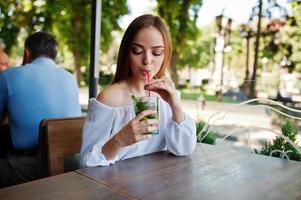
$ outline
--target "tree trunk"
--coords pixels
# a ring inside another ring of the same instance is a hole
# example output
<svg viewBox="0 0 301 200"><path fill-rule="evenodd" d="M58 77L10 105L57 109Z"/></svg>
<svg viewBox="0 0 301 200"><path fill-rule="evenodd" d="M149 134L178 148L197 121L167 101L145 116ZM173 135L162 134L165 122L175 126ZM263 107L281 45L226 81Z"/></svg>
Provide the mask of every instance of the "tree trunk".
<svg viewBox="0 0 301 200"><path fill-rule="evenodd" d="M187 25L187 19L189 18L188 11L190 3L190 0L184 0L181 7L181 11L179 16L178 19L180 23L179 26L179 30L175 42L172 43L176 44L174 47L172 54L170 70L171 74L171 77L177 87L178 85L178 80L177 67L177 63L179 59L180 50L179 50L185 40L185 36Z"/></svg>
<svg viewBox="0 0 301 200"><path fill-rule="evenodd" d="M170 67L170 71L171 77L176 86L178 85L178 79L177 68L177 64L179 57L179 53L175 51L173 51L171 59Z"/></svg>
<svg viewBox="0 0 301 200"><path fill-rule="evenodd" d="M251 56L251 46L250 42L251 38L251 31L249 31L247 36L246 39L247 40L246 42L247 50L246 55L247 53L246 59L246 63L245 76L244 81L240 88L244 93L247 96L251 96L249 95L250 79L250 68L251 64L250 60Z"/></svg>
<svg viewBox="0 0 301 200"><path fill-rule="evenodd" d="M80 55L78 49L74 48L73 47L72 53L73 53L75 68L76 79L79 86L80 86L81 81L83 81L83 76L80 70L81 65L79 61L80 59Z"/></svg>
<svg viewBox="0 0 301 200"><path fill-rule="evenodd" d="M81 19L80 15L75 15L73 19L72 17L72 24L74 25L75 41L74 46L73 44L72 52L74 59L75 68L76 78L78 84L80 87L80 84L83 80L83 76L80 70L81 65L80 49L81 27L82 29Z"/></svg>
<svg viewBox="0 0 301 200"><path fill-rule="evenodd" d="M183 47L183 44L186 40L188 34L189 37L189 33L187 33L187 27L190 20L189 12L189 8L192 3L196 4L196 2L195 1L187 0L180 0L182 1L177 1L177 4L174 4L175 1L157 1L159 2L159 6L158 11L161 17L163 17L168 25L169 25L171 32L173 48L171 61L170 64L170 71L171 77L177 87L178 83L177 64L179 60L179 58L180 52ZM174 10L174 12L170 11Z"/></svg>
<svg viewBox="0 0 301 200"><path fill-rule="evenodd" d="M262 10L262 0L259 0L259 7L258 18L257 31L256 35L255 50L254 60L253 71L250 85L249 92L249 96L250 98L254 98L255 96L256 78L256 75L258 62L259 44L261 32L261 28Z"/></svg>

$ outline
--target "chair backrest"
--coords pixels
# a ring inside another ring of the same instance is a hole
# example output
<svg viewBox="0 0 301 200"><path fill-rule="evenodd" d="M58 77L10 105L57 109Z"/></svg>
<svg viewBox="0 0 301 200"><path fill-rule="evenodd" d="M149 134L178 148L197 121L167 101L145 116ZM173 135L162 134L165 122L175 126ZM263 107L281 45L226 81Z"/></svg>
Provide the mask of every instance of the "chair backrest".
<svg viewBox="0 0 301 200"><path fill-rule="evenodd" d="M41 121L40 125L39 148L39 157L40 173L41 177L51 176L66 172L65 169L65 157L79 152L80 150L82 139L82 129L85 121L85 117L75 117L73 118L61 118L45 119Z"/></svg>

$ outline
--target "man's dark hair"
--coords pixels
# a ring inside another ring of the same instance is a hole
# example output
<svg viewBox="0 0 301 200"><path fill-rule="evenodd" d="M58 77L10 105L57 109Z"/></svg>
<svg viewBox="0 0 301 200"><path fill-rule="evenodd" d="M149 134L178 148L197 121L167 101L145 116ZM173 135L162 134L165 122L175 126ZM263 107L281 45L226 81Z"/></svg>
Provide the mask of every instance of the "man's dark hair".
<svg viewBox="0 0 301 200"><path fill-rule="evenodd" d="M31 58L34 59L42 56L50 58L54 60L56 59L57 53L57 48L58 44L54 37L50 34L45 32L36 32L28 37L25 42L25 48L26 48L30 51L31 55Z"/></svg>

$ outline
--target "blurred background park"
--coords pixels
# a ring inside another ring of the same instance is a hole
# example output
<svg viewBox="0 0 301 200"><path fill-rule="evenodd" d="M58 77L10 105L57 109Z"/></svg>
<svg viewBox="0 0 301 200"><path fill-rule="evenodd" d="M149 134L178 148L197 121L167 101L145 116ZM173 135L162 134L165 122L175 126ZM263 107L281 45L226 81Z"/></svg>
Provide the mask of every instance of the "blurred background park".
<svg viewBox="0 0 301 200"><path fill-rule="evenodd" d="M133 18L145 13L151 13L160 15L170 27L173 41L173 54L169 72L171 77L182 91L183 98L196 99L202 96L207 100L217 100L221 101L242 100L257 96L275 99L283 101L301 101L300 97L301 47L300 41L301 29L301 3L297 1L277 0L247 0L243 2L236 0L189 0L175 1L153 0L102 0L101 34L101 47L99 63L99 83L103 88L111 81L115 69L119 43L126 27ZM9 55L11 59L11 65L20 65L22 59L24 39L31 33L41 30L54 33L59 42L59 55L57 60L58 64L74 73L80 87L88 87L91 26L91 0L68 0L64 1L54 0L8 0L0 2L0 45Z"/></svg>
<svg viewBox="0 0 301 200"><path fill-rule="evenodd" d="M301 1L295 0L176 0L169 1L162 0L102 0L100 58L97 64L99 72L99 89L106 87L111 81L115 71L118 49L123 33L130 21L141 14L150 13L161 16L169 26L173 42L172 59L169 70L169 74L182 94L184 108L196 119L208 117L218 110L227 110L230 103L236 103L256 97L275 100L294 108L300 109L301 95ZM81 92L82 104L86 105L88 100L88 88L89 80L91 33L91 0L1 0L0 5L0 47L9 54L11 65L16 66L20 65L22 61L24 40L31 33L42 30L54 33L59 43L59 55L57 59L57 63L73 73L80 87ZM239 113L231 121L241 121L268 127L274 126L275 119L271 119L270 114L262 110L247 112L252 119L245 119L245 111L239 108L235 111Z"/></svg>

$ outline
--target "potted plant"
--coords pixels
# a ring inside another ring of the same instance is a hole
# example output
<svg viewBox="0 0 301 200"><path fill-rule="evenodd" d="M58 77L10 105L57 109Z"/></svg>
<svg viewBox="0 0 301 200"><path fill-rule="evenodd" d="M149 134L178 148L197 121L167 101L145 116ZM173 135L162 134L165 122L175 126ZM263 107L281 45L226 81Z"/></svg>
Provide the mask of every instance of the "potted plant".
<svg viewBox="0 0 301 200"><path fill-rule="evenodd" d="M212 132L208 126L207 127L204 121L200 120L199 119L196 123L196 130L197 142L200 142L208 144L215 144L216 138L216 134L213 130Z"/></svg>
<svg viewBox="0 0 301 200"><path fill-rule="evenodd" d="M301 161L301 156L298 152L291 144L281 137L277 136L272 142L265 142L265 143L261 150L259 150L255 149L255 153L265 155L276 157L282 157L283 153L288 152L286 154L290 160ZM283 135L285 136L294 142L296 141L297 131L296 129L290 121L286 121L286 123L282 125L281 130ZM273 152L272 154L271 156L271 152Z"/></svg>

